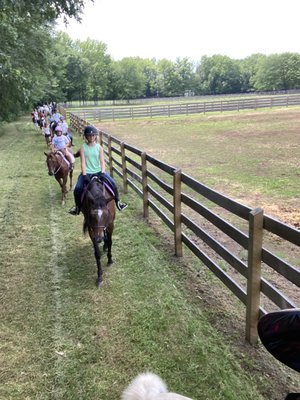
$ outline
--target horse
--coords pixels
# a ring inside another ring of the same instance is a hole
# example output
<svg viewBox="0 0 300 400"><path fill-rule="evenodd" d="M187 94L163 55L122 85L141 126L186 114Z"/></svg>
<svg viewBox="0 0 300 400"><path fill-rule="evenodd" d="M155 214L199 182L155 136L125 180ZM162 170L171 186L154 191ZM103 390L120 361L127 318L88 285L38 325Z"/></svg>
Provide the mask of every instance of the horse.
<svg viewBox="0 0 300 400"><path fill-rule="evenodd" d="M112 250L112 237L114 226L115 214L116 210L115 206L114 195L107 183L96 176L95 175L84 189L81 210L84 216L83 229L84 233L88 232L93 245L97 268L97 277L96 284L99 289L103 284L103 273L101 265L101 254L99 244L104 242L103 251L107 250L108 267L113 264L111 248Z"/></svg>
<svg viewBox="0 0 300 400"><path fill-rule="evenodd" d="M59 184L61 188L62 195L61 200L61 204L64 205L67 192L68 192L67 187L68 176L70 180L70 191L72 187L73 169L69 169L69 164L62 153L59 151L56 152L44 153L46 156L46 161L48 168L48 174L55 177Z"/></svg>

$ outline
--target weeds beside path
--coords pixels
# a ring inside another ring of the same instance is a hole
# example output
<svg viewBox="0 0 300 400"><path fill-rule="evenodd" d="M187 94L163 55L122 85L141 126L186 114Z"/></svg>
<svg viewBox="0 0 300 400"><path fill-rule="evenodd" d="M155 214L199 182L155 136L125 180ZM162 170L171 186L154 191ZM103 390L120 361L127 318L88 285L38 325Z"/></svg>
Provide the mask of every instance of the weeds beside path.
<svg viewBox="0 0 300 400"><path fill-rule="evenodd" d="M237 399L241 400L278 399L290 389L284 386L281 393L273 394L273 381L262 372L248 367L255 364L248 353L244 355L248 368L244 370L232 351L231 347L207 320L207 310L201 310L200 303L186 290L189 278L179 261L175 259L166 245L143 221L138 211L139 201L131 194L128 209L117 215L113 247L114 265L110 268L105 267L103 290L95 287L96 268L90 240L82 235L82 217L71 217L66 210L74 203L70 192L65 209L60 206L60 191L54 178L48 176L44 156L45 144L39 132L28 122L24 120L5 127L0 133L1 194L0 203L1 233L0 268L1 295L0 322L1 349L0 356L0 399L117 400L124 388L137 373L148 370L158 373L166 380L170 389L199 400Z"/></svg>

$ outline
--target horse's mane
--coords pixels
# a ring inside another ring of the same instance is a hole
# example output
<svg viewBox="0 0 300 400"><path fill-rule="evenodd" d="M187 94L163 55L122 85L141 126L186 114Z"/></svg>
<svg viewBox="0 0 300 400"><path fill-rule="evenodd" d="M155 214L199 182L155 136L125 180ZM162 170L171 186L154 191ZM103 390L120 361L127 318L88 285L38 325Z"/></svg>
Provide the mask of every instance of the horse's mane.
<svg viewBox="0 0 300 400"><path fill-rule="evenodd" d="M97 179L93 178L89 184L88 189L88 197L92 198L93 200L93 204L95 208L102 208L106 207L107 203L105 197L105 195L103 189L103 183Z"/></svg>

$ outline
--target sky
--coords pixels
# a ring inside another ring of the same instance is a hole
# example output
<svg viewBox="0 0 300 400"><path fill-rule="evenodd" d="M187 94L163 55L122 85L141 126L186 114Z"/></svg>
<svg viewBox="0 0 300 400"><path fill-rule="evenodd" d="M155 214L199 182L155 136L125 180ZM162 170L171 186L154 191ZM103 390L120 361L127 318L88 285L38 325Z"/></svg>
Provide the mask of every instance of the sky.
<svg viewBox="0 0 300 400"><path fill-rule="evenodd" d="M66 29L60 22L57 29L65 31L74 40L79 39L83 41L89 38L104 42L107 46L107 53L116 61L126 57L154 58L158 60L165 58L172 61L186 57L197 63L203 55L211 56L215 54L225 55L235 59L243 59L252 54L261 53L267 55L276 53L293 52L300 53L300 0L150 0L94 0L94 4L87 0L85 6L81 24L71 21Z"/></svg>

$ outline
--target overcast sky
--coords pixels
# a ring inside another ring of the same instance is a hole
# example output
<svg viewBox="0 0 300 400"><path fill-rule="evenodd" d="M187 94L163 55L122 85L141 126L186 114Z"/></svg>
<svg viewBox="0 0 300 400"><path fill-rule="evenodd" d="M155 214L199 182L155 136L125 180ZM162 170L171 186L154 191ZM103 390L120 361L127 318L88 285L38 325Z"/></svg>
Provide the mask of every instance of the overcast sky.
<svg viewBox="0 0 300 400"><path fill-rule="evenodd" d="M275 53L292 52L300 53L300 0L145 0L95 0L94 4L87 2L81 24L72 21L67 29L59 24L59 30L65 30L72 39L85 40L89 37L103 42L107 45L107 52L115 61L126 57L154 58L159 59L166 58L173 61L178 57L187 57L194 61L199 61L203 55L223 54L235 59L244 58L255 53L271 54Z"/></svg>

